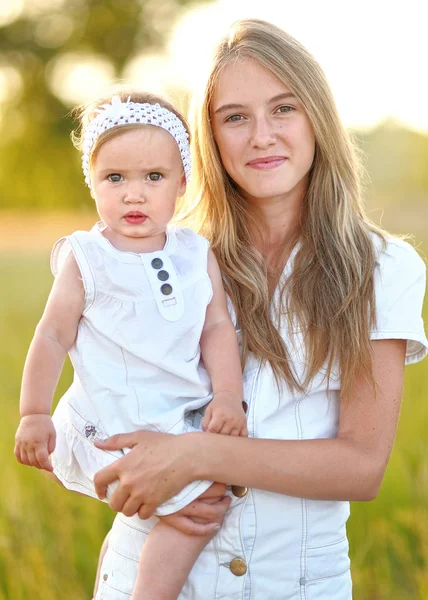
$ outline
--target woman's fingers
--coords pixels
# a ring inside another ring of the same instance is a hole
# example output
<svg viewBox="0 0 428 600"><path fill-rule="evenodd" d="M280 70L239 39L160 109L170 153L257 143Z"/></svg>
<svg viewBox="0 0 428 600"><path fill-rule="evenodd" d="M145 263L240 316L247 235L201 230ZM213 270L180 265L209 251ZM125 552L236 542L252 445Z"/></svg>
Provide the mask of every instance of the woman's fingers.
<svg viewBox="0 0 428 600"><path fill-rule="evenodd" d="M138 511L138 513L139 517L143 520L149 519L153 514L153 512L155 509L155 507L151 507L151 505L141 505Z"/></svg>
<svg viewBox="0 0 428 600"><path fill-rule="evenodd" d="M94 445L100 449L113 451L116 450L120 450L124 448L133 448L138 442L138 432L132 432L134 433L117 434L110 437L104 440L95 440Z"/></svg>
<svg viewBox="0 0 428 600"><path fill-rule="evenodd" d="M128 503L132 504L132 499L130 495L128 487L123 484L122 485L118 485L108 500L109 507L116 512L123 512L124 505ZM141 503L137 503L134 511L126 516L130 516L136 513ZM134 506L135 504L135 498L134 500Z"/></svg>
<svg viewBox="0 0 428 600"><path fill-rule="evenodd" d="M134 515L137 514L141 506L141 501L133 497L129 496L125 502L124 503L121 511L124 515L129 517Z"/></svg>
<svg viewBox="0 0 428 600"><path fill-rule="evenodd" d="M119 459L119 461L117 461L97 472L94 477L94 483L95 489L97 494L100 499L106 499L107 487L118 479L118 468L116 463L123 459Z"/></svg>

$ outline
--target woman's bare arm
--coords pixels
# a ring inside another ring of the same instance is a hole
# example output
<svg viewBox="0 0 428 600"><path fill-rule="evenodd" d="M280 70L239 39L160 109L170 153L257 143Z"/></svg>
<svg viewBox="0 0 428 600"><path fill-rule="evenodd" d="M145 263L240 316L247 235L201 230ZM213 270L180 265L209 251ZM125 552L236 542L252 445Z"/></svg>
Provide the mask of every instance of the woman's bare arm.
<svg viewBox="0 0 428 600"><path fill-rule="evenodd" d="M405 340L384 340L373 342L374 373L377 384L376 394L363 377L357 377L352 396L342 403L337 438L309 440L277 440L241 438L204 433L195 433L179 436L142 432L113 437L99 446L104 448L115 449L126 446L135 448L131 453L97 474L95 478L97 492L103 497L107 484L119 478L120 484L112 498L114 509L119 511L129 497L142 518L147 518L156 507L192 481L200 479L210 479L221 482L263 489L292 496L330 500L371 500L378 493L392 448L399 416L404 373Z"/></svg>

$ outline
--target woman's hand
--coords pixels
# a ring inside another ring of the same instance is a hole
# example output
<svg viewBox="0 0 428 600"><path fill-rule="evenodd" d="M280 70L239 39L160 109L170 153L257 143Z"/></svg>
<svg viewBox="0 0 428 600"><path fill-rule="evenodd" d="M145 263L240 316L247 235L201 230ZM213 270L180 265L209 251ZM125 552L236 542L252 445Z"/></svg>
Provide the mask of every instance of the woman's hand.
<svg viewBox="0 0 428 600"><path fill-rule="evenodd" d="M104 450L117 450L130 447L132 451L97 473L94 479L96 492L101 499L105 498L108 485L118 480L118 486L109 500L109 507L128 516L138 513L141 519L148 519L158 506L181 491L184 487L194 480L192 476L192 465L197 459L197 452L192 441L197 434L174 435L154 432L139 431L133 433L116 435L104 441L95 441L96 446Z"/></svg>
<svg viewBox="0 0 428 600"><path fill-rule="evenodd" d="M162 521L188 535L205 536L213 534L220 528L231 501L230 497L224 495L226 491L226 485L218 483L213 483L205 492L191 503L178 512L165 516L159 517Z"/></svg>

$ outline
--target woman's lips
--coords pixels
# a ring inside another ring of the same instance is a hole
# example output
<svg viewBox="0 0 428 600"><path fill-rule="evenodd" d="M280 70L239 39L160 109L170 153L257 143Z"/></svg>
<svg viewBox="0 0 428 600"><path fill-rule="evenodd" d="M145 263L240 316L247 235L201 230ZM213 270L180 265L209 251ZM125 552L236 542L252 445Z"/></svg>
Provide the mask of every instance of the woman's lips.
<svg viewBox="0 0 428 600"><path fill-rule="evenodd" d="M136 212L132 212L125 215L124 218L128 223L133 224L139 224L143 223L147 219L147 215L140 213Z"/></svg>
<svg viewBox="0 0 428 600"><path fill-rule="evenodd" d="M281 156L271 156L269 157L260 158L252 160L247 163L247 166L257 170L267 170L275 168L280 165L284 163L287 159L287 157Z"/></svg>

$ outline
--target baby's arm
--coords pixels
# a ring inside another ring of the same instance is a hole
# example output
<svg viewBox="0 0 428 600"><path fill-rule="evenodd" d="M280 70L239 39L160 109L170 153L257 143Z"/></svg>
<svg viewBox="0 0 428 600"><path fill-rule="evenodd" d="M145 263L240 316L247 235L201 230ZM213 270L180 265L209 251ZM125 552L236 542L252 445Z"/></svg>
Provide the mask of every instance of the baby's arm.
<svg viewBox="0 0 428 600"><path fill-rule="evenodd" d="M78 324L84 308L84 291L79 269L73 256L70 254L57 277L51 290L43 316L36 329L25 363L21 391L20 405L21 421L16 436L15 455L20 463L52 471L49 457L55 446L55 431L50 415L53 396L61 373L65 358L76 337Z"/></svg>
<svg viewBox="0 0 428 600"><path fill-rule="evenodd" d="M213 399L206 410L202 426L204 430L231 435L247 435L247 429L245 413L242 406L243 392L241 364L235 329L228 313L227 303L221 275L217 262L213 253L209 250L208 261L208 273L210 277L213 289L213 297L207 309L206 317L200 343L203 362L211 378L213 389Z"/></svg>

